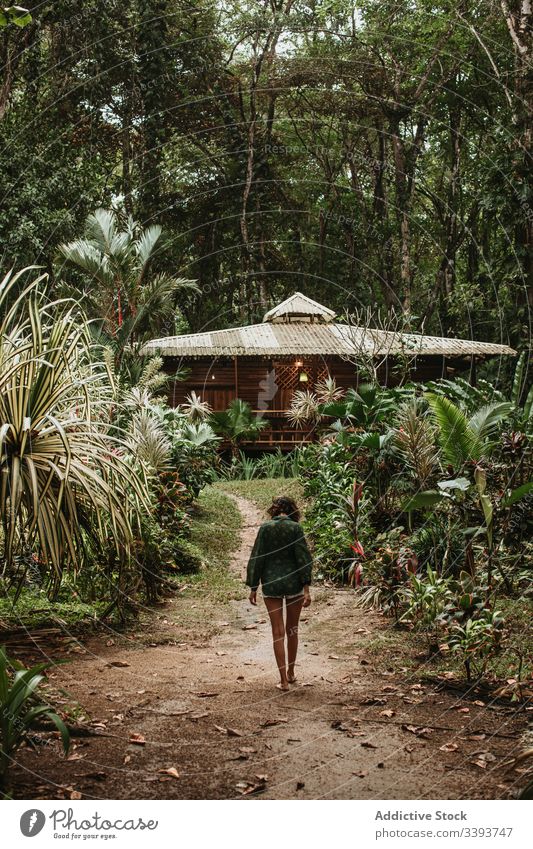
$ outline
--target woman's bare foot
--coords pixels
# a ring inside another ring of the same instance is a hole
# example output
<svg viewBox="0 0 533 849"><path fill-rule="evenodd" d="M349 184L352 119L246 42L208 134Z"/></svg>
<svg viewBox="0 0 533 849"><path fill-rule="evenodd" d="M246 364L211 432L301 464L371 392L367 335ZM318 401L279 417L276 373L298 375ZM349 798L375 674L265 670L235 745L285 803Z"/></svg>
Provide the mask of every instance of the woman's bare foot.
<svg viewBox="0 0 533 849"><path fill-rule="evenodd" d="M276 687L283 692L288 692L289 688L288 682L282 682L278 684L277 683Z"/></svg>
<svg viewBox="0 0 533 849"><path fill-rule="evenodd" d="M290 685L296 682L296 676L294 671L294 667L289 666L287 670L287 679Z"/></svg>

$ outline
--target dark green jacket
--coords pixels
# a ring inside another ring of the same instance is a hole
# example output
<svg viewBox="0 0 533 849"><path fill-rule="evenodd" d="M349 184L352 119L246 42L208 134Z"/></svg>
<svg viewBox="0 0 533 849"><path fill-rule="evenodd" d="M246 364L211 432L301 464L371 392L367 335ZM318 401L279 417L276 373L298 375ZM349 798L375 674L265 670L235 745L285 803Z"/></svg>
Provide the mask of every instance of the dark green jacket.
<svg viewBox="0 0 533 849"><path fill-rule="evenodd" d="M312 559L301 525L285 516L277 516L261 525L248 563L246 584L256 591L261 582L263 595L276 597L299 594L305 584L311 584Z"/></svg>

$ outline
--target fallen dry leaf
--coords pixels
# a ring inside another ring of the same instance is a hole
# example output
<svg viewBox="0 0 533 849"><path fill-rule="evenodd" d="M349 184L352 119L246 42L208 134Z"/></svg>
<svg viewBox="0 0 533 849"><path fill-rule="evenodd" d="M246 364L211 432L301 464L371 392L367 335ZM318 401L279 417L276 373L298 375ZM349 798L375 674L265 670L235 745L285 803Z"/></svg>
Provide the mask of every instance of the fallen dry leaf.
<svg viewBox="0 0 533 849"><path fill-rule="evenodd" d="M328 659L336 659L334 660L340 659L339 656L338 656L334 654L330 654L329 656L328 654Z"/></svg>
<svg viewBox="0 0 533 849"><path fill-rule="evenodd" d="M236 729L231 728L217 725L215 723L214 728L219 732L231 737L242 737L243 733Z"/></svg>
<svg viewBox="0 0 533 849"><path fill-rule="evenodd" d="M457 743L453 743L451 742L449 743L444 744L438 748L440 749L438 750L445 752L451 752L456 751L459 747Z"/></svg>
<svg viewBox="0 0 533 849"><path fill-rule="evenodd" d="M391 718L395 715L395 711L391 709L385 709L387 710L380 711L379 715L384 717Z"/></svg>
<svg viewBox="0 0 533 849"><path fill-rule="evenodd" d="M106 664L107 667L115 667L119 668L128 667L131 665L129 663L122 661L112 661Z"/></svg>
<svg viewBox="0 0 533 849"><path fill-rule="evenodd" d="M362 772L353 772L352 774L357 777L362 778L366 777L368 774L368 772L364 771L360 771Z"/></svg>
<svg viewBox="0 0 533 849"><path fill-rule="evenodd" d="M132 744L141 745L145 745L146 741L144 736L141 734L137 733L133 733L130 735L129 742Z"/></svg>
<svg viewBox="0 0 533 849"><path fill-rule="evenodd" d="M248 631L246 630L257 630L257 624L249 624L244 626L243 625L242 630Z"/></svg>
<svg viewBox="0 0 533 849"><path fill-rule="evenodd" d="M250 795L257 792L260 792L265 789L266 785L267 777L266 775L262 776L256 776L257 782L242 781L237 783L236 790L242 795Z"/></svg>
<svg viewBox="0 0 533 849"><path fill-rule="evenodd" d="M260 727L263 728L274 726L281 723L288 723L288 717L281 717L279 718L266 720L260 723Z"/></svg>
<svg viewBox="0 0 533 849"><path fill-rule="evenodd" d="M361 746L366 748L377 749L378 747L374 744L368 741L363 741L362 743L361 741Z"/></svg>
<svg viewBox="0 0 533 849"><path fill-rule="evenodd" d="M404 730L414 734L418 737L423 737L427 738L432 732L431 728L404 724L400 727Z"/></svg>
<svg viewBox="0 0 533 849"><path fill-rule="evenodd" d="M212 698L216 697L220 694L216 692L198 691L193 694L200 698Z"/></svg>
<svg viewBox="0 0 533 849"><path fill-rule="evenodd" d="M366 697L365 699L361 700L360 705L382 705L387 703L387 699L382 697Z"/></svg>
<svg viewBox="0 0 533 849"><path fill-rule="evenodd" d="M81 800L82 796L82 793L78 791L72 791L70 794L69 798L72 800Z"/></svg>
<svg viewBox="0 0 533 849"><path fill-rule="evenodd" d="M159 770L159 773L161 773L177 779L181 778L179 773L175 767L169 767L171 768L163 769Z"/></svg>
<svg viewBox="0 0 533 849"><path fill-rule="evenodd" d="M123 764L128 764L131 760L131 755L128 754L124 756L123 760Z"/></svg>

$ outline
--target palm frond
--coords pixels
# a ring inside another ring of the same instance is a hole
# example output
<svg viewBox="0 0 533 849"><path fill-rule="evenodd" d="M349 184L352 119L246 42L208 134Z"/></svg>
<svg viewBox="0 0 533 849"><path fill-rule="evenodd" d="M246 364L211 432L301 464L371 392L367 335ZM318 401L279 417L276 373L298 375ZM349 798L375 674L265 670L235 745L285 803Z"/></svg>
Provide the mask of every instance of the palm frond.
<svg viewBox="0 0 533 849"><path fill-rule="evenodd" d="M446 398L427 392L425 396L429 404L434 420L438 427L439 443L446 461L457 468L470 459L479 459L482 453L483 447L482 443L471 429L466 415L452 402Z"/></svg>
<svg viewBox="0 0 533 849"><path fill-rule="evenodd" d="M154 250L157 243L160 239L162 234L162 228L158 225L153 225L143 230L135 244L135 253L138 261L139 277L142 278L146 268L153 256Z"/></svg>
<svg viewBox="0 0 533 849"><path fill-rule="evenodd" d="M89 215L86 221L84 231L85 239L93 242L96 248L104 255L110 253L111 246L118 227L118 222L116 213L112 210L107 210L103 208L98 208L94 213Z"/></svg>
<svg viewBox="0 0 533 849"><path fill-rule="evenodd" d="M475 412L469 419L469 426L473 433L481 440L493 436L499 424L508 417L514 407L511 402L492 402L484 405Z"/></svg>

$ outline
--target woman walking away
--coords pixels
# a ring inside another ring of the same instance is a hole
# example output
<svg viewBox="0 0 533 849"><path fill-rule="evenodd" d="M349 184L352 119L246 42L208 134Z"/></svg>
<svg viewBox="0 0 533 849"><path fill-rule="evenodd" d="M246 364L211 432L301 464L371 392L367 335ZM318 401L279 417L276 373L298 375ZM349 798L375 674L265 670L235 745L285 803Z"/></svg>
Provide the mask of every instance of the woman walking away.
<svg viewBox="0 0 533 849"><path fill-rule="evenodd" d="M299 523L300 514L295 502L289 497L279 497L274 499L268 513L271 519L260 526L248 564L246 584L251 588L249 599L252 605L257 605L257 589L261 582L263 596L269 614L272 630L274 652L280 675L279 689L285 691L296 681L295 668L298 644L298 626L302 607L308 607L311 603L309 588L311 582L312 558L302 529ZM285 648L285 635L287 639L287 656ZM284 622L284 600L286 611Z"/></svg>

